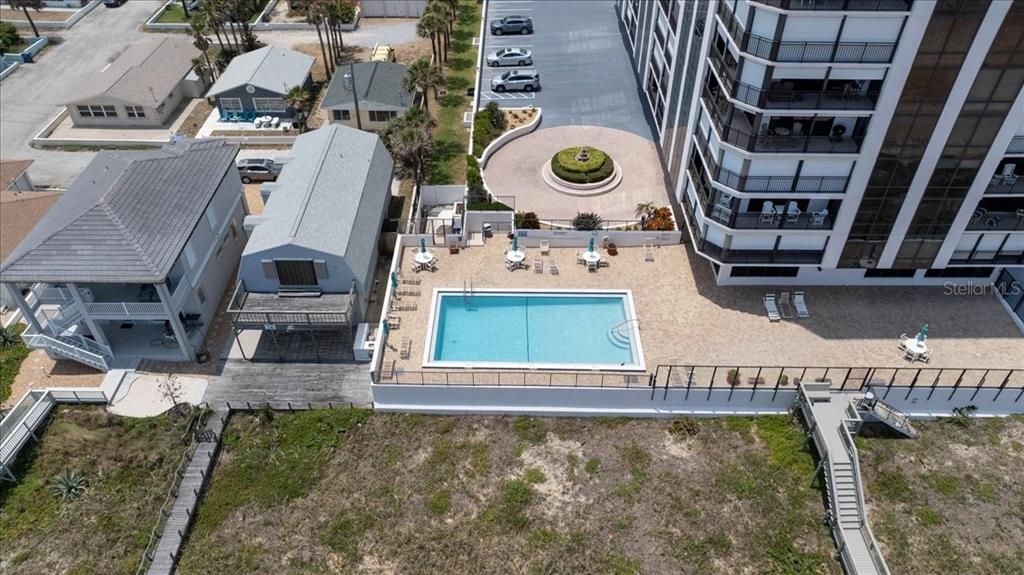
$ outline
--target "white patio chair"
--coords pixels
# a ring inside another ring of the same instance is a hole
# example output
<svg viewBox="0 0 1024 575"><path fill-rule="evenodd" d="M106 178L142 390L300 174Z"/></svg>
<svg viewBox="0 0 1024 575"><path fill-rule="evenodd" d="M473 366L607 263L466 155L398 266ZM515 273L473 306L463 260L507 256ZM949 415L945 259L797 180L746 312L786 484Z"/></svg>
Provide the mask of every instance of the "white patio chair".
<svg viewBox="0 0 1024 575"><path fill-rule="evenodd" d="M598 270L598 263L596 262L585 262L588 271L595 272Z"/></svg>
<svg viewBox="0 0 1024 575"><path fill-rule="evenodd" d="M1005 164L1001 176L1002 181L1003 185L1010 186L1016 183L1017 177L1015 170L1016 164Z"/></svg>
<svg viewBox="0 0 1024 575"><path fill-rule="evenodd" d="M515 262L506 259L505 262L505 266L508 271L513 271L517 268L517 264Z"/></svg>
<svg viewBox="0 0 1024 575"><path fill-rule="evenodd" d="M770 322L779 321L781 318L776 302L774 294L766 294L763 299L764 306L768 315Z"/></svg>
<svg viewBox="0 0 1024 575"><path fill-rule="evenodd" d="M906 342L908 338L906 333L902 333L900 337L899 336L898 345L899 349L903 350L907 350Z"/></svg>
<svg viewBox="0 0 1024 575"><path fill-rule="evenodd" d="M576 262L579 264L584 264L586 263L582 256L581 252L576 250L575 254Z"/></svg>
<svg viewBox="0 0 1024 575"><path fill-rule="evenodd" d="M557 264L553 257L549 261L549 273L552 275L559 275L559 269Z"/></svg>
<svg viewBox="0 0 1024 575"><path fill-rule="evenodd" d="M822 211L812 213L812 217L811 226L823 226L828 215L828 209L823 209Z"/></svg>
<svg viewBox="0 0 1024 575"><path fill-rule="evenodd" d="M785 291L780 293L778 304L779 309L782 317L788 319L794 316L790 298L790 293Z"/></svg>
<svg viewBox="0 0 1024 575"><path fill-rule="evenodd" d="M807 318L811 316L806 305L804 293L803 291L796 291L793 296L794 304L798 318Z"/></svg>
<svg viewBox="0 0 1024 575"><path fill-rule="evenodd" d="M533 265L535 273L542 274L544 266L543 265L543 259L539 257L533 259Z"/></svg>
<svg viewBox="0 0 1024 575"><path fill-rule="evenodd" d="M550 248L548 240L541 240L539 246L540 253L543 255L548 255L550 252Z"/></svg>
<svg viewBox="0 0 1024 575"><path fill-rule="evenodd" d="M802 213L795 201L790 201L787 206L786 211L786 222L790 224L794 224L798 222L799 217Z"/></svg>
<svg viewBox="0 0 1024 575"><path fill-rule="evenodd" d="M760 215L760 222L764 224L774 224L775 219L776 215L776 211L774 205L770 202L766 202L762 205L762 209Z"/></svg>

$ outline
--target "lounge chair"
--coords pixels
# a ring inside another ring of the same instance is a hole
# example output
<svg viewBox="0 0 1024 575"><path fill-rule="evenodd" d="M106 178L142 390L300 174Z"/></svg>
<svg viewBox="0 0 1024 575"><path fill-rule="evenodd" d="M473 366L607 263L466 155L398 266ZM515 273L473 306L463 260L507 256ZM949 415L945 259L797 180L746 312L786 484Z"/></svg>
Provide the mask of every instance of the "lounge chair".
<svg viewBox="0 0 1024 575"><path fill-rule="evenodd" d="M557 264L553 258L549 258L549 273L552 275L559 275L559 269Z"/></svg>
<svg viewBox="0 0 1024 575"><path fill-rule="evenodd" d="M776 302L774 294L766 294L764 297L763 302L770 321L779 321L781 318Z"/></svg>
<svg viewBox="0 0 1024 575"><path fill-rule="evenodd" d="M411 349L411 339L407 337L403 337L401 341L399 353L401 359L407 359L410 357Z"/></svg>
<svg viewBox="0 0 1024 575"><path fill-rule="evenodd" d="M779 309L783 318L792 318L794 315L789 292L781 292L779 297L778 304Z"/></svg>
<svg viewBox="0 0 1024 575"><path fill-rule="evenodd" d="M534 271L539 274L542 274L544 266L543 263L543 259L539 257L533 259L533 263Z"/></svg>
<svg viewBox="0 0 1024 575"><path fill-rule="evenodd" d="M390 329L394 330L400 328L401 322L401 316L394 313L389 313L387 317L388 324Z"/></svg>
<svg viewBox="0 0 1024 575"><path fill-rule="evenodd" d="M540 253L543 255L548 255L550 252L550 248L548 240L541 240L539 246Z"/></svg>
<svg viewBox="0 0 1024 575"><path fill-rule="evenodd" d="M810 316L804 297L804 291L796 291L793 296L794 306L795 306L798 318L809 318Z"/></svg>
<svg viewBox="0 0 1024 575"><path fill-rule="evenodd" d="M645 238L643 245L644 253L644 257L645 261L650 262L654 262L653 238Z"/></svg>

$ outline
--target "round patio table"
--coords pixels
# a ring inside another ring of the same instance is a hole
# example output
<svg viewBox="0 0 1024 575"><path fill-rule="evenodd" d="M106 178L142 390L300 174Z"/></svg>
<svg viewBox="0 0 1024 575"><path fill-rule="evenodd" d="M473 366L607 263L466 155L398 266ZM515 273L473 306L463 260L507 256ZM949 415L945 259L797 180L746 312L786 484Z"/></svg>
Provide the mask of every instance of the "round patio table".
<svg viewBox="0 0 1024 575"><path fill-rule="evenodd" d="M594 263L599 263L602 258L601 254L596 251L587 251L582 254L582 258L587 264Z"/></svg>
<svg viewBox="0 0 1024 575"><path fill-rule="evenodd" d="M514 251L510 251L505 254L506 260L512 263L518 264L526 260L526 253L521 250L516 250Z"/></svg>

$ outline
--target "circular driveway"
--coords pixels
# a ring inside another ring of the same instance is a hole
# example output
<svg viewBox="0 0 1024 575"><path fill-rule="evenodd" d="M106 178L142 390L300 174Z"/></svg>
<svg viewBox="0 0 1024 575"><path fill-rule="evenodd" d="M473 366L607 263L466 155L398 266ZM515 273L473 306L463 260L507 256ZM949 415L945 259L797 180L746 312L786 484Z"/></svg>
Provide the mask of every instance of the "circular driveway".
<svg viewBox="0 0 1024 575"><path fill-rule="evenodd" d="M637 203L652 202L658 207L668 205L668 197L655 144L649 140L626 131L592 126L562 126L538 130L508 143L492 156L484 170L486 184L492 194L499 196L514 196L516 211L535 212L541 220L570 220L582 212L594 212L606 220L633 220ZM557 151L567 147L582 145L594 146L608 153L619 165L623 173L622 181L615 189L605 194L587 197L575 197L557 192L543 181L541 169Z"/></svg>

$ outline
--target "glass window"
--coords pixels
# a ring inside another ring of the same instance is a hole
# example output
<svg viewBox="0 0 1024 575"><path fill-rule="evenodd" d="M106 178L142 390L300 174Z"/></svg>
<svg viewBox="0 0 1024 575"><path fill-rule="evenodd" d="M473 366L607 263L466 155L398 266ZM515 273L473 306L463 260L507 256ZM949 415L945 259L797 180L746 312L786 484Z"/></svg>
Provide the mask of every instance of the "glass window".
<svg viewBox="0 0 1024 575"><path fill-rule="evenodd" d="M139 106L125 106L126 113L129 118L145 118L145 112L143 107Z"/></svg>
<svg viewBox="0 0 1024 575"><path fill-rule="evenodd" d="M219 106L222 111L227 111L238 112L243 111L242 103L240 98L225 98L221 97L223 98L219 98Z"/></svg>
<svg viewBox="0 0 1024 575"><path fill-rule="evenodd" d="M371 110L368 112L370 121L375 122L387 122L396 117L397 117L397 112L391 111L379 111Z"/></svg>
<svg viewBox="0 0 1024 575"><path fill-rule="evenodd" d="M286 111L287 107L284 101L280 98L253 98L253 104L255 112L282 112Z"/></svg>

